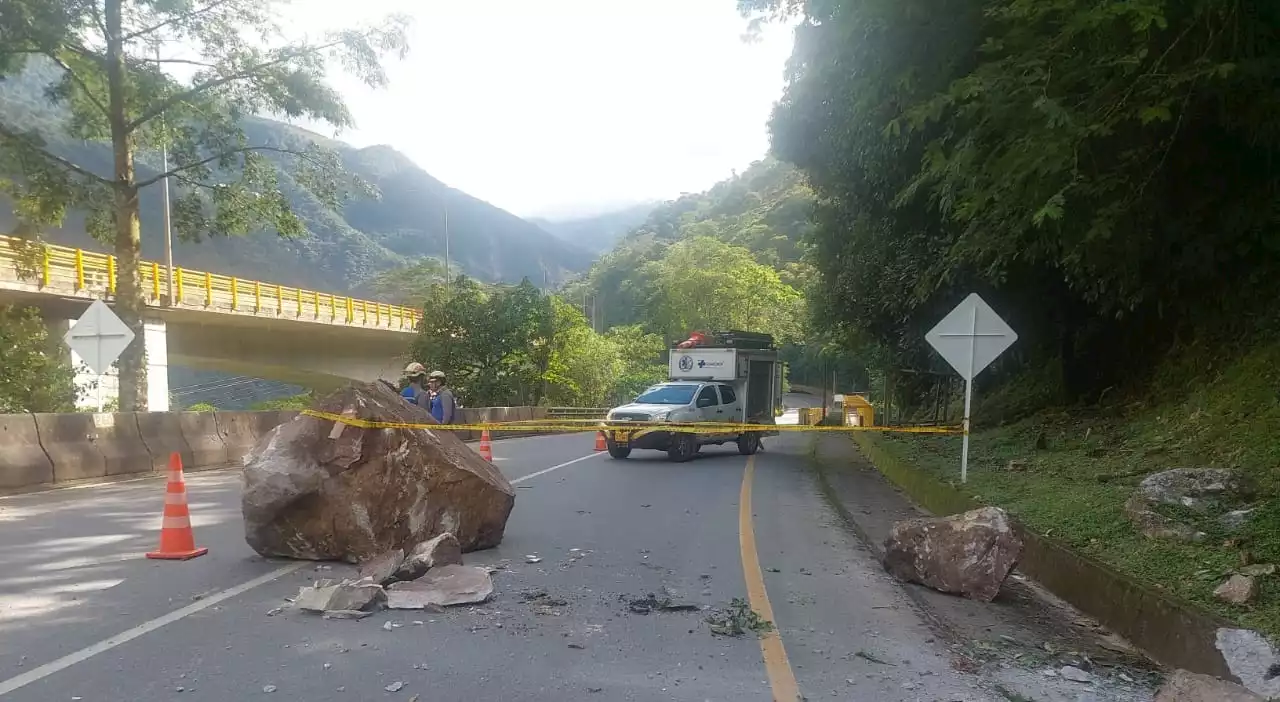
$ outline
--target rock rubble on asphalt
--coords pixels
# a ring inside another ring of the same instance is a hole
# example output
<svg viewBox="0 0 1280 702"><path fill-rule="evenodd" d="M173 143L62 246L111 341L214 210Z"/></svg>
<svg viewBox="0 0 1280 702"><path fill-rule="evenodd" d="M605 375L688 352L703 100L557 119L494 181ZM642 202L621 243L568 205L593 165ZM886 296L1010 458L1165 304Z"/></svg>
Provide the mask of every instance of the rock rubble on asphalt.
<svg viewBox="0 0 1280 702"><path fill-rule="evenodd" d="M1023 542L1012 527L1004 510L994 507L985 507L957 515L935 518L916 518L895 523L884 544L883 565L888 572L903 581L919 583L943 592L960 594L972 599L989 602L995 598L1008 575L1016 565L1022 553Z"/></svg>
<svg viewBox="0 0 1280 702"><path fill-rule="evenodd" d="M313 612L358 611L377 607L385 598L385 592L381 586L371 581L345 581L335 584L328 584L323 581L315 585L301 588L294 603L295 608Z"/></svg>
<svg viewBox="0 0 1280 702"><path fill-rule="evenodd" d="M486 601L494 592L492 580L488 568L450 564L431 569L418 580L394 583L387 588L387 606L392 609L423 609L433 606L445 607L463 604L474 604Z"/></svg>
<svg viewBox="0 0 1280 702"><path fill-rule="evenodd" d="M374 429L303 415L272 429L246 457L242 509L247 543L262 556L363 563L397 549L410 549L439 534L451 531L463 552L493 547L502 541L516 492L494 465L481 458L452 432L402 428ZM312 411L348 417L355 421L429 425L435 422L422 408L404 402L398 394L379 383L352 384L315 402Z"/></svg>
<svg viewBox="0 0 1280 702"><path fill-rule="evenodd" d="M415 546L395 572L395 579L403 581L416 580L424 575L432 568L448 565L463 565L462 552L456 537L450 532L445 532Z"/></svg>

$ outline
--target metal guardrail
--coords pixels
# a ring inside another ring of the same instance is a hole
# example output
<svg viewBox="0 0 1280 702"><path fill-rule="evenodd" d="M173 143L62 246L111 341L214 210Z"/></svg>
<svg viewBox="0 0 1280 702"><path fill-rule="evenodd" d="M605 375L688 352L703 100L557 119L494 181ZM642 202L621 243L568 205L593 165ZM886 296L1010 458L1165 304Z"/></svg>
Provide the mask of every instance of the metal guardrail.
<svg viewBox="0 0 1280 702"><path fill-rule="evenodd" d="M548 407L546 416L550 419L604 419L609 412L609 408L584 408L562 407Z"/></svg>
<svg viewBox="0 0 1280 702"><path fill-rule="evenodd" d="M421 319L421 312L412 308L188 269L174 266L174 304L165 306L221 312L371 328L413 331ZM0 237L0 280L7 279L57 293L70 293L110 299L116 294L116 256L50 244L35 243L9 236ZM140 269L141 283L149 304L159 306L167 302L167 268L155 262L141 262Z"/></svg>

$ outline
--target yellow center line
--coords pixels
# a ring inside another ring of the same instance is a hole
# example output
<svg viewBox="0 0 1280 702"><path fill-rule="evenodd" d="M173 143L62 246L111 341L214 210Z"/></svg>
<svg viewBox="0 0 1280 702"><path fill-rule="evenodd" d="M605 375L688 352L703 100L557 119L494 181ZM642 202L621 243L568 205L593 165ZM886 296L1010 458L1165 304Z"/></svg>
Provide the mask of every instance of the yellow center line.
<svg viewBox="0 0 1280 702"><path fill-rule="evenodd" d="M760 644L774 702L796 702L801 699L797 682L780 636L768 596L759 562L753 527L752 510L752 489L755 455L748 457L741 487L739 521L740 545L741 557L749 605L763 619L774 624L772 629L760 637Z"/></svg>

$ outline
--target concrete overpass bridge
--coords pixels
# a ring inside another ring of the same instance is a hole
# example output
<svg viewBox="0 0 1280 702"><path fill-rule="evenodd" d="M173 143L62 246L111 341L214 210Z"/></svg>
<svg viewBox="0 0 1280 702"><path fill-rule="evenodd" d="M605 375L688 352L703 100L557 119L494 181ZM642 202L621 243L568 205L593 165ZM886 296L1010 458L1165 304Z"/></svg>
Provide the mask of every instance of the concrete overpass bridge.
<svg viewBox="0 0 1280 702"><path fill-rule="evenodd" d="M140 270L148 304L143 338L135 341L147 345L149 409L162 412L169 408L168 364L256 377L327 390L351 380L369 381L398 375L422 312L400 306L175 267L173 271L173 300L168 300L168 268L148 261ZM94 299L114 303L116 287L115 256L0 236L0 305L34 306L41 310L54 335L59 340ZM103 378L104 399L115 397L117 387L113 373ZM87 372L76 380L86 387L98 379ZM68 350L74 365L80 360Z"/></svg>

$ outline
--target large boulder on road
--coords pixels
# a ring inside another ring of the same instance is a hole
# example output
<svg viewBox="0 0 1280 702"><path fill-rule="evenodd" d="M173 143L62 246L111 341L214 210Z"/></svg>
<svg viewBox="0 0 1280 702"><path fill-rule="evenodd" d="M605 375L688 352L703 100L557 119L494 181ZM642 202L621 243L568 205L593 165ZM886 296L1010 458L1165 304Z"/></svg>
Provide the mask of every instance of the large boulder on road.
<svg viewBox="0 0 1280 702"><path fill-rule="evenodd" d="M463 552L496 546L503 538L506 522L514 504L515 491L502 474L449 431L426 428L368 428L304 414L272 430L246 457L242 506L247 543L261 555L360 563L397 549L408 550L446 531L454 536ZM312 410L368 423L436 424L426 411L403 400L396 392L380 383L350 385L315 402Z"/></svg>
<svg viewBox="0 0 1280 702"><path fill-rule="evenodd" d="M895 523L885 542L884 568L900 580L918 583L943 592L960 594L970 598L989 602L995 598L1008 575L1020 558L1024 544L1012 527L1004 511L994 507L985 507L956 515L938 518L916 518Z"/></svg>

